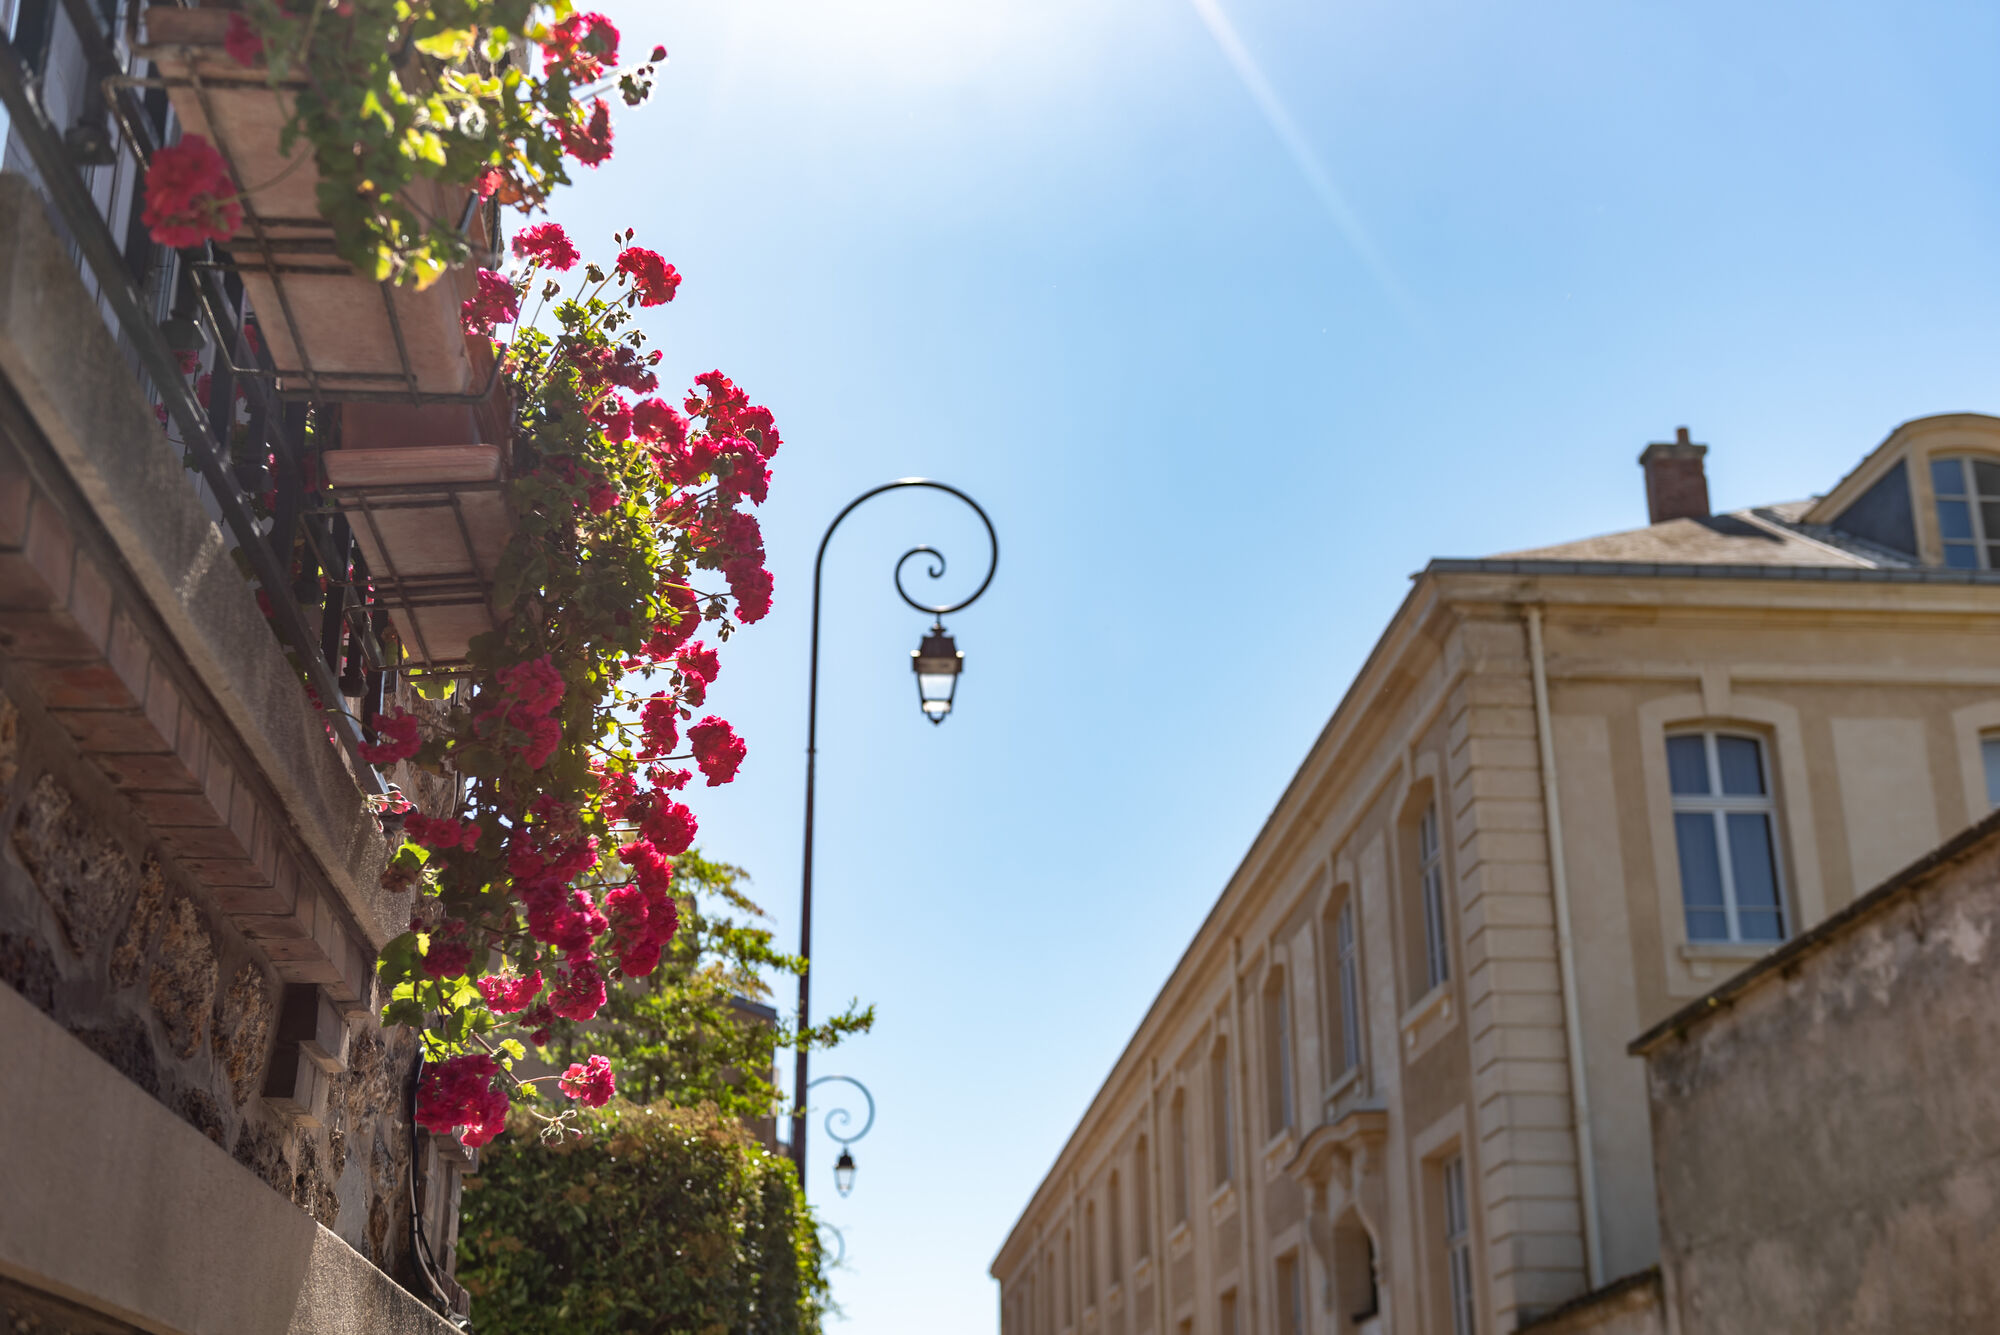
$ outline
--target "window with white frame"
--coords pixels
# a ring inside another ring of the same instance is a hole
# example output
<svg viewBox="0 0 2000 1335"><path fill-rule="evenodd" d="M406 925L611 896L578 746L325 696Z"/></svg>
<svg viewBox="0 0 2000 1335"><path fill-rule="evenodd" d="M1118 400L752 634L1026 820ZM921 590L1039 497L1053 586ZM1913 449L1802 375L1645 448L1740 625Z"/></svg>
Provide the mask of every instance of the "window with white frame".
<svg viewBox="0 0 2000 1335"><path fill-rule="evenodd" d="M1455 1155L1443 1162L1441 1171L1448 1286L1453 1335L1476 1335L1476 1296L1474 1288L1470 1220L1467 1195L1465 1162L1462 1155Z"/></svg>
<svg viewBox="0 0 2000 1335"><path fill-rule="evenodd" d="M1425 937L1426 990L1437 987L1449 979L1449 960L1445 908L1443 855L1437 805L1433 800L1425 809L1418 826L1418 854Z"/></svg>
<svg viewBox="0 0 2000 1335"><path fill-rule="evenodd" d="M1342 1046L1339 1069L1342 1074L1361 1065L1361 993L1357 937L1353 899L1351 893L1342 903L1335 922L1335 956L1337 972L1337 995L1340 1012L1339 1036Z"/></svg>
<svg viewBox="0 0 2000 1335"><path fill-rule="evenodd" d="M1666 743L1685 920L1690 943L1780 942L1787 935L1776 841L1775 812L1762 741L1758 737L1721 732L1698 732L1668 736Z"/></svg>
<svg viewBox="0 0 2000 1335"><path fill-rule="evenodd" d="M1963 569L2000 569L2000 460L1973 458L1932 458L1930 468L1945 566Z"/></svg>
<svg viewBox="0 0 2000 1335"><path fill-rule="evenodd" d="M1280 968L1272 970L1266 979L1262 997L1263 1020L1266 1120L1266 1136L1275 1137L1292 1125L1294 1094L1290 1009L1286 973Z"/></svg>
<svg viewBox="0 0 2000 1335"><path fill-rule="evenodd" d="M1981 736L1980 743L1987 799L1991 808L2000 808L2000 732L1990 732Z"/></svg>

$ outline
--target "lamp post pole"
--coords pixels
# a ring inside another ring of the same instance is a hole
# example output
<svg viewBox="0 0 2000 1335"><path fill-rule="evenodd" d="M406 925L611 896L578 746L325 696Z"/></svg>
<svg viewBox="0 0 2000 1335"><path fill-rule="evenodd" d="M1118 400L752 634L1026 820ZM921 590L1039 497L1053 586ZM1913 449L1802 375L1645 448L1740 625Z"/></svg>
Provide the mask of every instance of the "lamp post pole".
<svg viewBox="0 0 2000 1335"><path fill-rule="evenodd" d="M893 570L897 592L908 605L937 619L937 635L943 636L941 617L969 606L987 590L997 570L998 537L986 512L967 494L947 484L924 478L903 478L872 488L848 503L831 521L819 545L814 566L810 651L808 729L799 953L802 963L798 993L796 1057L791 1149L802 1190L806 1181L808 1050L805 1040L810 1018L809 1003L815 820L814 815L817 709L822 572L827 547L836 529L853 510L878 495L906 488L928 488L959 498L977 514L989 537L991 564L983 580L970 596L956 604L930 605L911 597L901 583L904 564L921 554L931 557L927 574L934 579L942 577L947 567L943 555L927 545L912 548L899 558ZM920 692L925 690L923 674L934 656L918 659ZM926 694L926 714L938 723L950 708L947 696L943 713L931 710ZM920 655L934 647L927 641Z"/></svg>

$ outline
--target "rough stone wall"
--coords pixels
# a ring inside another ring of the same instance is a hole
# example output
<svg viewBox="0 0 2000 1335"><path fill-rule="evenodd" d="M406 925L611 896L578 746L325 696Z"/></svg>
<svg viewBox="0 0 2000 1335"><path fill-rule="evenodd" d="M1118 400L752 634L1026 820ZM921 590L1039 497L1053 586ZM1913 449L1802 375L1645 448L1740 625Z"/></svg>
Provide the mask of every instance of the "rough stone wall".
<svg viewBox="0 0 2000 1335"><path fill-rule="evenodd" d="M1683 1335L1763 1335L1767 1332L1985 1332L2000 1329L2000 1062L2000 823L1988 821L1969 844L1905 884L1892 883L1828 925L1822 945L1808 944L1747 985L1727 989L1646 1046L1667 1299Z"/></svg>
<svg viewBox="0 0 2000 1335"><path fill-rule="evenodd" d="M263 1097L285 986L263 951L214 908L207 889L143 836L146 828L102 774L76 754L65 733L42 715L32 695L18 688L0 695L0 824L7 836L0 864L0 979L79 1038L91 1050L380 1268L399 1277L410 1276L410 1140L403 1112L416 1041L406 1030L383 1031L368 1019L350 1020L344 1070L328 1076L324 1115L312 1119L284 1114Z"/></svg>

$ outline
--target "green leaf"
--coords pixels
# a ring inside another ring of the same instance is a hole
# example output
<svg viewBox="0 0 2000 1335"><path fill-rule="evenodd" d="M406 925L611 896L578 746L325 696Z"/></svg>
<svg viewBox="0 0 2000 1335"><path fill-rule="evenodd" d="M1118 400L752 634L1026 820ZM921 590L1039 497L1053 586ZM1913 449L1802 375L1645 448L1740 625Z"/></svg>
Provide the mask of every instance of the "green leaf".
<svg viewBox="0 0 2000 1335"><path fill-rule="evenodd" d="M413 43L419 51L443 61L454 62L461 60L471 53L476 39L476 31L468 27L447 30L417 40Z"/></svg>

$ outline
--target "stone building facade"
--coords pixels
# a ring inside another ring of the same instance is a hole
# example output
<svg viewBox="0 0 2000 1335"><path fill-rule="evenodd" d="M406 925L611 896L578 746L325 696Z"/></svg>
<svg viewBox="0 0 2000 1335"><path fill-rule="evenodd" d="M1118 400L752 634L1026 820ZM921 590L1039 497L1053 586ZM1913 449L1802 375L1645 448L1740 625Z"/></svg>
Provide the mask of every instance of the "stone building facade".
<svg viewBox="0 0 2000 1335"><path fill-rule="evenodd" d="M2000 418L1958 414L1905 423L1823 498L1710 515L1700 446L1682 435L1643 454L1653 523L1636 531L1488 559L1432 561L1414 586L994 1260L1003 1335L1475 1335L1548 1319L1549 1328L1647 1329L1661 1241L1645 1070L1626 1044L1731 974L1841 909L1895 869L1988 812L2000 788ZM1611 1286L1624 1306L1561 1310L1579 1296Z"/></svg>
<svg viewBox="0 0 2000 1335"><path fill-rule="evenodd" d="M157 396L84 240L102 230L155 319L186 322L187 258L148 244L137 224L135 161L70 132L109 124L93 78L106 72L77 28L93 7L0 2L7 171L0 174L0 985L0 1326L35 1332L444 1332L467 1305L451 1274L464 1150L412 1127L416 1037L376 1023L376 953L409 926L410 902L382 885L389 838L364 792L376 782L332 728L398 697L395 674L352 650L346 567L309 591L326 617L339 688L313 696L272 628L270 596L244 577L244 533L221 521L217 474L200 475L164 429ZM215 432L226 448L266 420L219 388ZM74 179L52 180L51 141L73 156ZM263 462L252 458L233 484L249 495ZM240 283L216 281L245 321ZM133 102L166 127L165 100Z"/></svg>

